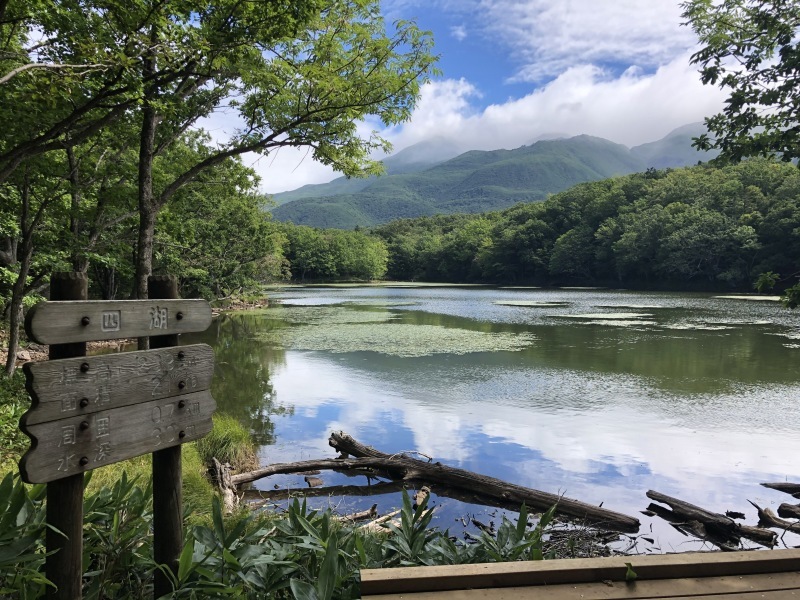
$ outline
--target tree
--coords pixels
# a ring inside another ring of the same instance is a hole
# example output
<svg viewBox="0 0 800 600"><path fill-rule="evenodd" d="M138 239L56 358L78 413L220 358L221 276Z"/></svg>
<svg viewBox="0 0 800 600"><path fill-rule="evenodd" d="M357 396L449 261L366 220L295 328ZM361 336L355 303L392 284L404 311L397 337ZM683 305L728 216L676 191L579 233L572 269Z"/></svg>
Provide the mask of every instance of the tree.
<svg viewBox="0 0 800 600"><path fill-rule="evenodd" d="M800 20L800 3L796 0L689 0L682 4L683 16L698 36L703 47L692 56L692 62L699 65L703 83L717 85L730 92L722 112L705 120L710 135L704 135L697 139L695 145L702 150L720 149L722 158L737 161L750 156L778 156L786 162L800 157L800 42L797 37Z"/></svg>
<svg viewBox="0 0 800 600"><path fill-rule="evenodd" d="M800 3L796 0L725 0L716 4L709 0L688 0L682 4L684 15L704 46L692 58L692 63L699 64L703 81L730 91L722 112L705 120L712 138L703 134L694 144L701 149L719 148L723 159L737 161L750 156L778 156L786 162L800 157L800 42L796 34L800 26ZM800 283L786 291L800 296ZM794 305L793 296L787 295L784 302Z"/></svg>
<svg viewBox="0 0 800 600"><path fill-rule="evenodd" d="M387 33L377 0L321 0L298 2L244 3L239 0L195 0L178 15L169 3L160 3L149 15L148 37L150 49L141 63L141 79L155 82L143 88L139 166L139 236L137 246L136 283L137 297L146 297L146 281L152 267L153 238L157 214L175 193L198 178L201 173L245 152L268 154L282 147L309 147L315 159L351 177L378 173L382 167L368 156L376 149L388 149L388 143L374 132L366 140L359 135L358 122L373 114L388 126L407 120L415 104L420 84L433 67L432 39L410 22L398 22L392 35ZM193 164L175 178L158 185L151 175L155 163L176 137L225 103L237 111L243 127L214 153ZM176 69L186 76L169 77ZM164 38L172 42L163 50Z"/></svg>
<svg viewBox="0 0 800 600"><path fill-rule="evenodd" d="M85 141L115 121L131 115L139 126L138 192L140 221L136 255L136 284L138 297L146 297L146 279L152 268L153 238L158 211L181 189L231 157L250 152L269 153L281 147L309 147L315 159L351 176L378 173L380 165L368 157L376 148L387 149L388 143L375 133L363 138L357 124L371 114L388 126L407 120L414 106L420 86L435 64L431 37L410 22L399 22L388 32L377 0L273 0L269 2L242 2L238 0L188 0L179 3L156 0L61 0L57 3L4 0L0 3L0 27L9 52L0 56L0 77L8 77L1 87L0 124L5 132L0 145L0 182L33 156ZM221 107L238 114L243 126L215 151L167 181L156 181L153 173L169 146L202 119Z"/></svg>

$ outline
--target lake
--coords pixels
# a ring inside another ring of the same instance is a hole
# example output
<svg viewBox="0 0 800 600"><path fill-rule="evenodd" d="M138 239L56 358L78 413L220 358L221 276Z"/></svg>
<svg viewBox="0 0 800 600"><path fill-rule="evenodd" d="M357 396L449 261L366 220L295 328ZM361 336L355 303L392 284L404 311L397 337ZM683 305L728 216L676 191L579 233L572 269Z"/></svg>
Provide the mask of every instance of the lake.
<svg viewBox="0 0 800 600"><path fill-rule="evenodd" d="M800 311L789 311L775 301L728 298L707 294L653 293L607 290L413 286L345 287L288 287L270 294L270 309L221 315L204 335L190 338L214 345L218 363L213 391L220 410L235 414L252 428L264 464L335 456L327 441L330 431L343 430L384 452L417 451L442 462L548 492L561 494L641 518L642 532L655 541L644 551L680 551L698 548L662 520L638 514L650 504L644 493L650 488L718 512L734 510L746 513L749 525L758 520L747 499L774 508L792 497L758 486L763 481L800 481L800 421L796 412L800 386ZM434 497L438 509L435 523L456 533L470 516L497 521L500 511ZM369 498L323 498L313 502L345 512L377 503L383 512L401 504L398 493ZM273 477L254 484L259 488L306 487L302 475ZM366 479L323 472L324 485L366 484Z"/></svg>

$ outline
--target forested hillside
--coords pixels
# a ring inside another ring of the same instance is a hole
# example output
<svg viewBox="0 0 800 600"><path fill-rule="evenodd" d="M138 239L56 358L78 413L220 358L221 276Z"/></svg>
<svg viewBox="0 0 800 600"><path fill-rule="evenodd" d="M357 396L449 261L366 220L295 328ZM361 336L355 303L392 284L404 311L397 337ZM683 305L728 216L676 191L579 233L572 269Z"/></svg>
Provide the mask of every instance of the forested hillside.
<svg viewBox="0 0 800 600"><path fill-rule="evenodd" d="M541 203L522 203L504 211L475 215L458 215L395 221L373 230L389 244L389 277L404 280L549 284L586 283L654 287L723 287L749 289L760 274L770 271L779 274L779 287L793 284L800 269L800 171L793 165L755 159L735 166L718 167L705 165L675 170L655 170L576 186Z"/></svg>
<svg viewBox="0 0 800 600"><path fill-rule="evenodd" d="M506 208L520 202L539 201L579 183L642 171L650 167L661 168L691 165L714 156L692 149L690 139L705 132L702 123L681 127L659 141L631 148L599 138L584 135L566 139L544 140L512 150L471 151L434 165L430 161L436 156L446 156L451 146L411 148L385 160L388 175L361 180L340 178L328 184L304 187L295 191L277 195L280 205L272 212L278 220L320 227L350 228L385 223L394 219L457 213L475 213Z"/></svg>

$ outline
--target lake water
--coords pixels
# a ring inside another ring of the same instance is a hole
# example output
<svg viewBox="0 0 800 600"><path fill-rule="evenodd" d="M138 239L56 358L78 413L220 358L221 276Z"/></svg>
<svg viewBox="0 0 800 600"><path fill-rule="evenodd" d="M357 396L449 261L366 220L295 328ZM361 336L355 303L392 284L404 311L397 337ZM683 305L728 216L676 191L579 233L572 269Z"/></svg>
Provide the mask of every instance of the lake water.
<svg viewBox="0 0 800 600"><path fill-rule="evenodd" d="M262 311L222 315L201 339L215 346L218 365L213 391L220 410L233 413L249 424L261 447L262 464L335 456L327 441L330 431L343 430L384 452L419 451L439 461L552 493L559 493L641 518L642 532L655 539L648 551L688 550L697 547L662 520L638 514L650 504L644 493L650 488L716 511L734 510L746 513L748 523L755 524L756 514L746 500L774 508L792 497L758 486L763 481L800 481L800 367L800 311L789 311L773 301L749 301L702 294L652 293L581 289L402 287L287 288L270 295L273 307ZM476 515L484 521L497 520L497 511L436 497L438 526L458 532L461 518ZM377 502L381 511L400 505L397 493L375 497L315 499L317 506L335 506L341 513ZM307 486L300 475L275 477L256 483L261 489ZM324 485L367 484L365 479L323 472Z"/></svg>

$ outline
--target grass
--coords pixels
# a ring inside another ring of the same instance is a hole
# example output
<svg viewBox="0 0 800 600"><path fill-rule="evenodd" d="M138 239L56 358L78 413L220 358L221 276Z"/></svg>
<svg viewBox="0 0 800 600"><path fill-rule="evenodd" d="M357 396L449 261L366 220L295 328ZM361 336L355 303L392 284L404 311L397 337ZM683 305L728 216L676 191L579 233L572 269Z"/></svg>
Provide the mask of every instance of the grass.
<svg viewBox="0 0 800 600"><path fill-rule="evenodd" d="M248 471L259 467L255 444L252 440L250 433L235 417L224 413L220 413L213 416L214 425L212 432L195 443L199 460L204 464L208 464L212 458L216 458L222 463L229 463L234 471Z"/></svg>

